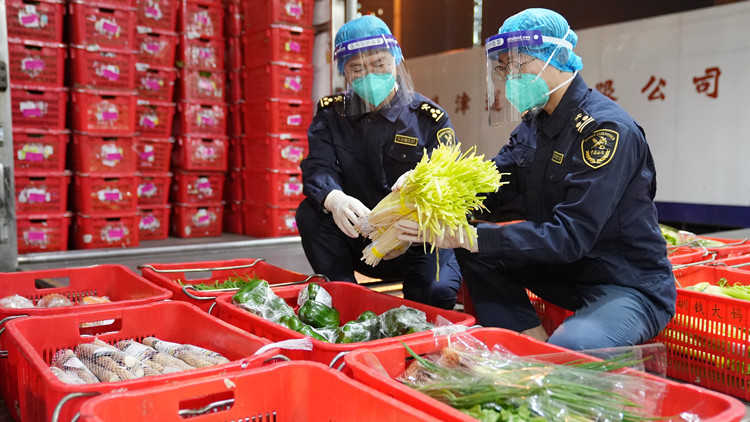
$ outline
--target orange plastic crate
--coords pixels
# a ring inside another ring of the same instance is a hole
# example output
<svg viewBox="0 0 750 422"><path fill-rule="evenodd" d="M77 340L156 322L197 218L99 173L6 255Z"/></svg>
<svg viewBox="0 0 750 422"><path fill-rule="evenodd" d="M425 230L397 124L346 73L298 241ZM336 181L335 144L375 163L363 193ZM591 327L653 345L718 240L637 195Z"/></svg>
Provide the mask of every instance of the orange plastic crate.
<svg viewBox="0 0 750 422"><path fill-rule="evenodd" d="M184 67L208 71L220 70L224 69L224 54L225 48L223 39L201 39L203 38L192 39L184 35L179 37L179 45L177 51L177 60L183 63Z"/></svg>
<svg viewBox="0 0 750 422"><path fill-rule="evenodd" d="M135 87L135 72L136 54L131 51L112 48L101 48L97 46L77 46L71 46L70 52L72 67L72 78L74 85L86 88L104 90L132 91Z"/></svg>
<svg viewBox="0 0 750 422"><path fill-rule="evenodd" d="M363 312L369 310L379 315L388 310L404 305L423 311L430 322L435 322L439 316L456 325L469 326L474 324L474 317L456 311L446 310L403 299L390 295L373 291L365 287L346 282L329 282L321 285L331 295L333 305L340 313L342 325L346 322L354 320ZM231 294L217 297L218 318L251 333L275 341L306 337L301 334L262 318L234 305ZM401 341L407 342L421 338L433 338L433 331L428 331L372 341L344 344L334 344L312 339L313 347L312 351L289 351L288 356L293 359L308 360L328 364L341 352L349 352L362 348L373 348L385 345L397 344ZM307 285L300 285L276 290L274 292L296 310L298 292Z"/></svg>
<svg viewBox="0 0 750 422"><path fill-rule="evenodd" d="M443 421L475 421L477 420L443 403L394 380L397 376L401 375L412 361L411 356L402 344L391 344L366 350L358 350L344 357L347 366L353 374L354 379L381 392ZM661 406L657 406L650 402L642 403L646 408L655 411L660 416L677 416L685 412L693 413L699 416L701 421L725 422L741 420L745 413L744 405L737 400L703 389L679 383L642 372L627 369L624 371L663 385ZM529 356L540 355L538 359L554 363L562 363L559 358L554 358L555 354L566 353L568 362L575 360L596 361L593 357L549 344L537 341L530 337L507 330L495 328L477 328L467 332L491 348L496 344L519 356ZM418 354L423 355L441 350L449 344L449 335L436 338L424 338L406 341L407 345ZM387 372L387 376L372 369L368 362L374 357Z"/></svg>
<svg viewBox="0 0 750 422"><path fill-rule="evenodd" d="M156 30L171 31L175 31L177 16L177 6L178 0L135 0L137 10L136 19L136 25L151 28Z"/></svg>
<svg viewBox="0 0 750 422"><path fill-rule="evenodd" d="M136 63L136 89L139 99L170 102L173 98L174 87L178 69L169 67L158 67L140 63Z"/></svg>
<svg viewBox="0 0 750 422"><path fill-rule="evenodd" d="M224 226L223 228L224 232L239 234L244 234L244 206L241 200L225 203L223 221Z"/></svg>
<svg viewBox="0 0 750 422"><path fill-rule="evenodd" d="M206 203L202 204L174 204L173 214L170 220L170 234L177 237L184 238L207 237L221 236L223 228L223 205L220 203Z"/></svg>
<svg viewBox="0 0 750 422"><path fill-rule="evenodd" d="M284 133L306 131L312 122L314 112L312 102L308 100L294 99L277 99L273 98L262 102L248 103L244 104L244 118L248 120L245 122L244 127L249 134L263 135L266 133Z"/></svg>
<svg viewBox="0 0 750 422"><path fill-rule="evenodd" d="M243 178L243 171L239 168L233 168L228 172L225 180L223 197L226 202L233 203L244 201Z"/></svg>
<svg viewBox="0 0 750 422"><path fill-rule="evenodd" d="M136 128L141 135L152 138L168 138L171 133L173 120L177 104L168 102L143 100L138 99L136 110Z"/></svg>
<svg viewBox="0 0 750 422"><path fill-rule="evenodd" d="M41 252L50 252L67 251L68 247L68 237L71 213L64 213L62 214L45 214L37 215L17 216L16 220L17 228L17 241L19 254L25 254Z"/></svg>
<svg viewBox="0 0 750 422"><path fill-rule="evenodd" d="M312 66L297 63L271 62L264 65L245 69L243 82L245 99L258 98L292 98L308 100L312 97L313 73Z"/></svg>
<svg viewBox="0 0 750 422"><path fill-rule="evenodd" d="M109 91L100 91L76 89L72 94L73 112L73 128L78 131L108 136L121 135L132 135L135 131L136 109L136 97L134 92Z"/></svg>
<svg viewBox="0 0 750 422"><path fill-rule="evenodd" d="M171 205L162 205L155 207L139 207L139 234L140 240L161 240L168 239L169 221Z"/></svg>
<svg viewBox="0 0 750 422"><path fill-rule="evenodd" d="M287 171L300 171L300 163L308 154L307 134L301 133L296 134L266 134L264 137L252 136L247 137L243 146L244 167L250 169L262 170L263 169Z"/></svg>
<svg viewBox="0 0 750 422"><path fill-rule="evenodd" d="M180 74L178 99L182 101L198 102L204 104L210 104L225 105L226 83L226 73L223 71L215 71L211 72L192 69L181 69Z"/></svg>
<svg viewBox="0 0 750 422"><path fill-rule="evenodd" d="M321 282L327 281L322 276L318 275L309 276L275 266L264 261L264 259L250 258L220 261L190 262L169 264L147 264L139 267L144 278L172 292L172 299L190 303L207 312L212 306L214 299L221 294L233 294L237 291L221 292L189 289L175 281L179 280L183 284L192 285L209 283L210 285L216 281L224 281L231 277L258 277L267 281L271 285L290 283L303 283L310 280ZM185 292L189 291L190 295Z"/></svg>
<svg viewBox="0 0 750 422"><path fill-rule="evenodd" d="M296 207L292 208L284 208L276 206L262 205L255 205L246 203L244 211L244 227L246 236L263 237L295 236L299 234L295 218L296 216Z"/></svg>
<svg viewBox="0 0 750 422"><path fill-rule="evenodd" d="M180 1L178 7L179 11L178 16L178 32L186 34L191 38L220 38L224 36L224 9L219 1L213 4L204 2L186 1Z"/></svg>
<svg viewBox="0 0 750 422"><path fill-rule="evenodd" d="M185 135L194 135L206 137L226 136L227 132L228 118L228 107L225 105L217 105L189 102L182 102L178 104L178 112L179 124L177 125L179 133Z"/></svg>
<svg viewBox="0 0 750 422"><path fill-rule="evenodd" d="M171 156L174 140L170 138L153 139L142 137L136 137L134 146L137 158L137 170L141 172L146 172L165 173L169 171Z"/></svg>
<svg viewBox="0 0 750 422"><path fill-rule="evenodd" d="M211 202L216 203L221 201L223 197L223 193L225 177L223 173L207 173L176 171L175 176L174 183L172 183L172 201L183 204L189 204L206 203Z"/></svg>
<svg viewBox="0 0 750 422"><path fill-rule="evenodd" d="M178 139L174 154L172 156L174 166L179 169L191 171L202 171L223 172L227 170L228 139L224 137L205 137L183 136Z"/></svg>
<svg viewBox="0 0 750 422"><path fill-rule="evenodd" d="M98 422L116 419L130 409L146 409L138 415L145 421L180 421L179 411L207 407L214 409L199 417L203 421L308 421L312 422L349 421L372 422L376 421L431 422L439 421L358 383L343 375L322 365L311 362L287 362L270 367L196 381L179 386L155 388L143 392L113 394L87 402L81 409L81 422ZM330 400L330 394L341 397L347 400ZM304 391L304 394L289 394L290 391ZM216 403L219 400L231 400L228 402Z"/></svg>
<svg viewBox="0 0 750 422"><path fill-rule="evenodd" d="M28 171L48 171L59 172L65 169L66 146L69 136L70 131L49 131L32 129L14 128L13 133L14 167L17 174L22 174Z"/></svg>
<svg viewBox="0 0 750 422"><path fill-rule="evenodd" d="M278 352L277 348L254 356L257 350L270 342L245 333L206 314L189 304L168 301L133 307L124 307L63 315L18 319L7 324L11 359L18 361L21 419L25 422L42 422L50 420L55 410L59 409L58 420L72 420L84 402L93 395L125 390L132 391L159 386L176 385L213 375L222 375L260 366ZM166 341L190 344L216 351L232 361L225 364L151 377L146 377L125 381L80 385L65 384L58 380L49 369L51 359L55 352L64 348L73 348L80 343L91 343L94 337L111 344L124 339L140 340L147 336L153 336ZM106 325L81 329L80 324L101 321ZM61 403L71 393L89 393L84 396Z"/></svg>
<svg viewBox="0 0 750 422"><path fill-rule="evenodd" d="M137 57L138 63L144 63L153 66L157 66L170 68L174 67L178 39L177 33L170 31L162 31L149 28L138 27L138 32L136 35L136 48L138 51Z"/></svg>
<svg viewBox="0 0 750 422"><path fill-rule="evenodd" d="M40 0L30 3L19 0L6 0L6 14L7 34L8 38L19 38L27 40L35 40L56 43L63 42L63 32L65 5L63 1Z"/></svg>
<svg viewBox="0 0 750 422"><path fill-rule="evenodd" d="M244 186L244 197L246 202L250 204L261 205L268 205L289 208L296 208L304 198L303 191L302 176L300 172L262 171L244 170L243 174Z"/></svg>
<svg viewBox="0 0 750 422"><path fill-rule="evenodd" d="M76 249L88 249L134 247L139 246L139 216L136 211L117 213L98 213L90 215L76 214L72 237Z"/></svg>
<svg viewBox="0 0 750 422"><path fill-rule="evenodd" d="M74 205L76 211L89 215L112 212L119 213L135 211L137 204L137 177L132 174L111 174L99 175L75 174Z"/></svg>
<svg viewBox="0 0 750 422"><path fill-rule="evenodd" d="M243 38L244 48L244 66L251 67L263 65L267 62L277 61L304 64L311 64L312 60L314 37L314 31L300 26L294 26L282 24L273 24L264 28L245 33Z"/></svg>
<svg viewBox="0 0 750 422"><path fill-rule="evenodd" d="M75 1L69 3L70 40L72 44L88 46L89 45L97 45L101 47L106 47L135 50L135 35L136 31L135 18L135 8L129 6L129 2L108 3L88 2L84 3Z"/></svg>
<svg viewBox="0 0 750 422"><path fill-rule="evenodd" d="M137 191L137 203L139 208L146 206L154 207L157 206L164 206L168 203L172 173L144 173L139 176Z"/></svg>
<svg viewBox="0 0 750 422"><path fill-rule="evenodd" d="M241 2L245 19L245 27L249 30L259 29L273 23L280 22L308 27L312 25L313 14L314 10L314 0L250 0Z"/></svg>
<svg viewBox="0 0 750 422"><path fill-rule="evenodd" d="M31 86L23 86L11 85L12 92L11 99L11 115L14 128L25 128L55 130L66 130L66 109L68 98L68 89Z"/></svg>
<svg viewBox="0 0 750 422"><path fill-rule="evenodd" d="M75 133L73 137L72 162L74 171L89 174L120 173L131 173L136 171L136 155L134 147L134 136L113 137L93 136L83 133Z"/></svg>
<svg viewBox="0 0 750 422"><path fill-rule="evenodd" d="M15 193L16 213L19 215L42 214L63 213L67 211L68 189L71 173L66 171L64 172L29 172L15 175Z"/></svg>
<svg viewBox="0 0 750 422"><path fill-rule="evenodd" d="M48 87L62 87L64 83L64 76L66 52L66 46L63 44L29 40L24 40L16 38L8 38L9 69L10 77L14 84L43 86Z"/></svg>

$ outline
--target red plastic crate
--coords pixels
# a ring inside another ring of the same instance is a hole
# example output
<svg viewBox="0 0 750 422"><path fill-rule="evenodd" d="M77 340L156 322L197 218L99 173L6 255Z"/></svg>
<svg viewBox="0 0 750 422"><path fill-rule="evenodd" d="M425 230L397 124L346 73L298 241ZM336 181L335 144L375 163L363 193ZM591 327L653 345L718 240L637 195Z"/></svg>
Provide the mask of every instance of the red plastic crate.
<svg viewBox="0 0 750 422"><path fill-rule="evenodd" d="M62 87L64 83L64 76L66 52L66 46L62 44L12 38L8 38L9 71L11 80L14 84L43 86L48 87Z"/></svg>
<svg viewBox="0 0 750 422"><path fill-rule="evenodd" d="M246 235L257 237L269 237L290 236L299 235L295 218L296 214L296 207L292 208L283 208L274 206L262 205L245 204L244 215L244 227Z"/></svg>
<svg viewBox="0 0 750 422"><path fill-rule="evenodd" d="M76 211L89 215L114 212L121 213L135 211L137 204L137 177L132 174L118 174L98 175L76 174L74 194L74 207Z"/></svg>
<svg viewBox="0 0 750 422"><path fill-rule="evenodd" d="M243 145L244 168L260 170L264 169L290 171L300 171L300 163L308 154L308 146L306 134L298 133L300 134L268 134L264 137L248 137Z"/></svg>
<svg viewBox="0 0 750 422"><path fill-rule="evenodd" d="M146 172L165 173L169 171L171 156L174 140L170 138L166 139L151 139L140 137L136 137L134 148L137 156L137 170L141 172Z"/></svg>
<svg viewBox="0 0 750 422"><path fill-rule="evenodd" d="M74 171L90 174L119 173L131 173L136 171L136 155L134 147L134 137L130 136L118 137L91 136L84 133L75 133L73 137L72 162Z"/></svg>
<svg viewBox="0 0 750 422"><path fill-rule="evenodd" d="M216 105L187 102L182 102L178 104L179 118L179 123L178 127L181 134L192 136L194 135L207 137L226 136L227 132L228 110L228 106L224 105Z"/></svg>
<svg viewBox="0 0 750 422"><path fill-rule="evenodd" d="M155 67L147 64L136 63L136 88L139 99L170 102L173 98L174 87L177 74L177 68L171 68Z"/></svg>
<svg viewBox="0 0 750 422"><path fill-rule="evenodd" d="M11 343L10 358L18 361L21 419L26 422L41 422L50 420L55 410L59 406L58 420L72 420L82 404L93 395L125 390L130 391L165 385L181 385L187 381L214 375L222 375L260 366L280 350L274 349L257 355L253 353L270 342L242 332L206 314L189 304L168 301L133 307L125 307L72 314L20 319L7 324L7 334ZM166 341L191 344L213 350L228 358L231 362L204 368L125 381L80 385L65 384L58 380L49 369L51 359L55 352L64 348L73 348L82 343L92 343L95 335L99 340L112 344L123 339L139 340L147 336L153 336ZM63 399L71 393L89 393L81 397L61 403ZM105 325L82 329L80 324L95 322ZM130 409L120 415L131 414L134 409Z"/></svg>
<svg viewBox="0 0 750 422"><path fill-rule="evenodd" d="M715 258L714 256L706 251L689 248L677 248L679 249L670 250L668 256L669 261L673 265L683 265Z"/></svg>
<svg viewBox="0 0 750 422"><path fill-rule="evenodd" d="M136 31L135 18L135 8L120 3L114 4L109 4L93 2L69 2L70 28L71 43L84 46L95 45L105 47L135 50L135 35Z"/></svg>
<svg viewBox="0 0 750 422"><path fill-rule="evenodd" d="M224 36L224 9L220 2L212 4L190 1L180 1L178 7L179 11L178 16L178 32L186 34L190 38L220 38Z"/></svg>
<svg viewBox="0 0 750 422"><path fill-rule="evenodd" d="M240 100L238 103L232 104L229 107L228 134L232 137L237 138L245 136L244 121L244 101ZM260 121L253 121L252 124L258 124Z"/></svg>
<svg viewBox="0 0 750 422"><path fill-rule="evenodd" d="M144 207L150 207L163 206L167 205L169 198L170 186L172 178L172 173L146 173L139 176L137 191L137 203L139 208Z"/></svg>
<svg viewBox="0 0 750 422"><path fill-rule="evenodd" d="M242 155L242 145L244 141L244 135L240 136L230 137L229 156L228 162L230 168L241 168L243 164Z"/></svg>
<svg viewBox="0 0 750 422"><path fill-rule="evenodd" d="M223 71L217 71L211 72L192 69L180 69L179 92L178 97L180 101L184 101L199 102L203 104L208 104L225 105L226 81L226 73Z"/></svg>
<svg viewBox="0 0 750 422"><path fill-rule="evenodd" d="M20 318L26 316L44 316L75 313L84 310L104 310L118 307L139 305L169 299L171 292L152 284L122 265L96 265L82 268L27 271L0 274L0 298L16 294L23 296L36 304L43 296L54 293L63 295L75 304L81 304L82 299L87 296L107 296L113 302L87 305L47 308L30 308L18 309L0 308L0 329L5 329L5 323L12 318ZM15 410L19 407L17 372L18 363L14 359L0 358L0 387L7 406L14 409L11 413L14 417L18 416ZM0 335L0 350L9 351L9 335Z"/></svg>
<svg viewBox="0 0 750 422"><path fill-rule="evenodd" d="M218 294L233 294L237 291L222 292L199 290L192 288L186 288L183 284L190 285L209 283L226 280L230 277L255 276L266 280L271 286L286 283L301 284L311 280L321 282L328 281L318 274L309 276L272 265L259 258L242 259L219 261L193 262L166 264L151 264L139 266L143 277L157 285L174 293L172 299L190 303L207 312L212 306ZM194 297L188 296L187 291ZM177 284L178 279L182 284Z"/></svg>
<svg viewBox="0 0 750 422"><path fill-rule="evenodd" d="M32 129L14 128L13 133L14 168L17 174L23 174L27 171L45 171L60 172L65 170L66 146L69 136L69 131L50 131Z"/></svg>
<svg viewBox="0 0 750 422"><path fill-rule="evenodd" d="M746 272L750 271L750 253L741 255L728 258L724 258L710 263L707 265L724 267L733 268L737 270Z"/></svg>
<svg viewBox="0 0 750 422"><path fill-rule="evenodd" d="M66 109L68 98L68 88L55 88L11 85L12 92L11 100L13 128L32 128L52 130L64 130L66 126Z"/></svg>
<svg viewBox="0 0 750 422"><path fill-rule="evenodd" d="M301 173L292 173L277 171L266 171L243 170L244 199L248 203L258 205L267 205L288 208L296 208L304 198L303 191L302 177Z"/></svg>
<svg viewBox="0 0 750 422"><path fill-rule="evenodd" d="M365 350L357 350L344 357L347 367L351 370L354 379L383 393L443 421L475 421L477 420L412 388L393 379L401 375L412 361L411 356L403 345L397 343ZM739 421L745 414L744 405L738 401L707 390L679 383L642 372L626 369L624 372L664 385L660 406L652 402L643 403L648 409L652 409L660 416L676 416L685 412L694 413L703 421ZM507 330L495 328L477 328L467 332L491 348L497 345L519 356L537 356L540 360L555 363L570 362L574 360L595 361L591 356L535 340L530 337ZM448 346L451 336L442 336L437 338L423 338L405 343L416 353L422 355L438 351ZM387 375L380 373L367 364L374 359L381 364ZM561 361L560 353L564 353Z"/></svg>
<svg viewBox="0 0 750 422"><path fill-rule="evenodd" d="M244 222L243 211L244 207L241 201L236 201L225 204L223 221L224 225L223 230L225 232L239 234L244 234Z"/></svg>
<svg viewBox="0 0 750 422"><path fill-rule="evenodd" d="M230 70L241 70L243 61L242 57L243 51L242 44L242 40L241 36L231 36L227 38L226 49L226 68Z"/></svg>
<svg viewBox="0 0 750 422"><path fill-rule="evenodd" d="M439 316L456 325L472 326L475 321L473 317L456 311L442 309L403 299L390 295L373 291L365 287L345 282L329 282L321 285L331 295L333 305L340 313L342 324L354 320L363 312L369 310L379 315L386 311L403 305L423 311L429 322L435 322ZM304 335L262 318L234 305L230 294L216 298L219 319L251 333L275 341L305 337ZM373 348L384 345L399 344L400 340L406 342L422 338L433 338L433 331L424 332L371 341L345 344L330 344L312 338L313 349L309 351L289 351L287 356L293 359L308 360L328 364L341 352L348 352L363 348ZM298 292L307 285L300 285L287 288L274 290L276 294L296 309Z"/></svg>
<svg viewBox="0 0 750 422"><path fill-rule="evenodd" d="M142 100L138 98L136 112L136 126L138 131L144 136L154 138L167 138L171 135L172 124L177 104L169 102Z"/></svg>
<svg viewBox="0 0 750 422"><path fill-rule="evenodd" d="M79 87L104 90L131 91L135 88L135 70L136 56L134 52L109 48L101 48L97 46L71 46L70 52L72 67L72 79L74 84Z"/></svg>
<svg viewBox="0 0 750 422"><path fill-rule="evenodd" d="M125 135L130 135L135 132L136 108L136 97L134 92L106 91L82 90L78 89L73 92L72 98L73 108L73 128L78 131L93 134L101 134L106 136Z"/></svg>
<svg viewBox="0 0 750 422"><path fill-rule="evenodd" d="M175 64L175 60L178 38L176 33L168 31L161 31L143 27L138 27L138 31L136 35L136 47L138 51L137 59L138 63L144 63L152 66L172 68Z"/></svg>
<svg viewBox="0 0 750 422"><path fill-rule="evenodd" d="M56 43L63 42L63 33L65 2L61 1L40 0L32 2L26 2L22 0L6 0L6 14L7 34L9 38L19 38L29 40L35 40Z"/></svg>
<svg viewBox="0 0 750 422"><path fill-rule="evenodd" d="M235 69L228 72L228 82L229 86L228 93L227 97L230 103L236 103L244 100L244 96L242 80L244 76L243 77L242 69Z"/></svg>
<svg viewBox="0 0 750 422"><path fill-rule="evenodd" d="M314 37L314 30L301 27L282 24L274 24L267 27L247 33L243 36L244 52L244 65L248 67L261 66L268 62L278 61L305 64L311 64L313 51Z"/></svg>
<svg viewBox="0 0 750 422"><path fill-rule="evenodd" d="M171 205L162 205L157 207L139 207L139 236L141 241L150 240L162 240L168 238L169 224L169 220Z"/></svg>
<svg viewBox="0 0 750 422"><path fill-rule="evenodd" d="M308 100L312 97L313 73L312 66L294 63L278 62L271 62L262 66L245 69L243 82L245 98L294 98Z"/></svg>
<svg viewBox="0 0 750 422"><path fill-rule="evenodd" d="M276 22L281 22L310 27L312 23L314 8L314 0L250 0L241 2L243 8L243 12L245 16L245 28L252 30L260 28Z"/></svg>
<svg viewBox="0 0 750 422"><path fill-rule="evenodd" d="M224 201L231 203L240 202L244 200L243 181L243 173L241 168L232 168L227 174L224 186Z"/></svg>
<svg viewBox="0 0 750 422"><path fill-rule="evenodd" d="M239 3L226 3L225 24L225 32L228 37L236 37L241 35L244 27L244 18L241 7Z"/></svg>
<svg viewBox="0 0 750 422"><path fill-rule="evenodd" d="M135 0L137 10L136 19L136 25L147 27L157 30L168 31L175 31L177 18L177 6L178 0Z"/></svg>
<svg viewBox="0 0 750 422"><path fill-rule="evenodd" d="M68 189L71 173L67 171L62 172L29 172L15 175L15 202L17 215L44 214L63 213L67 211Z"/></svg>
<svg viewBox="0 0 750 422"><path fill-rule="evenodd" d="M177 61L182 63L183 67L209 71L220 70L224 69L224 54L225 48L223 39L191 39L185 35L179 36L179 45L177 51Z"/></svg>
<svg viewBox="0 0 750 422"><path fill-rule="evenodd" d="M262 102L246 103L244 107L244 119L248 120L243 124L249 134L263 135L266 133L276 133L305 132L312 122L314 111L314 107L312 102L308 100L292 99L277 99L273 98Z"/></svg>
<svg viewBox="0 0 750 422"><path fill-rule="evenodd" d="M227 161L228 139L224 137L218 138L204 138L198 137L186 136L178 138L174 154L172 156L174 166L179 169L191 171L197 171L222 172L228 170Z"/></svg>
<svg viewBox="0 0 750 422"><path fill-rule="evenodd" d="M220 203L207 203L203 204L174 204L173 213L170 219L170 235L182 238L209 237L221 236L223 228L223 205Z"/></svg>
<svg viewBox="0 0 750 422"><path fill-rule="evenodd" d="M129 212L85 215L80 213L76 215L72 236L75 249L94 249L120 247L135 247L139 245L139 214L135 211Z"/></svg>
<svg viewBox="0 0 750 422"><path fill-rule="evenodd" d="M217 203L221 201L223 197L223 193L225 177L223 173L211 173L189 172L177 171L175 174L174 183L172 183L172 201L183 204L210 203Z"/></svg>
<svg viewBox="0 0 750 422"><path fill-rule="evenodd" d="M378 421L429 422L438 421L391 398L353 381L344 375L314 362L287 362L267 368L256 369L240 374L233 374L199 380L178 386L155 388L142 392L113 394L87 402L81 409L81 422L98 422L116 419L127 409L145 409L138 415L145 421L184 421L178 414L178 409L197 409L207 406L218 409L201 416L201 421L265 421L278 420L319 422L338 421L350 421L371 422ZM346 397L346 401L328 399L331 395ZM220 400L231 400L232 405L215 403ZM290 391L304 391L304 394L289 394Z"/></svg>
<svg viewBox="0 0 750 422"><path fill-rule="evenodd" d="M66 251L68 247L68 237L71 213L65 213L63 214L45 214L37 215L17 216L16 220L17 230L17 234L18 254L25 254L43 252L53 252Z"/></svg>

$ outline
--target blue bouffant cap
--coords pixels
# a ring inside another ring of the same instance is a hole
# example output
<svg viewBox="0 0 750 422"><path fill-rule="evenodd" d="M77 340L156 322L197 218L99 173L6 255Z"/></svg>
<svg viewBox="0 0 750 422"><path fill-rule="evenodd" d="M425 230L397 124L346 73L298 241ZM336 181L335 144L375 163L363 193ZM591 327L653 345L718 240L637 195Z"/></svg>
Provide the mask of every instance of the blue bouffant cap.
<svg viewBox="0 0 750 422"><path fill-rule="evenodd" d="M335 38L335 45L338 46L343 43L363 38L380 35L392 35L391 31L385 23L380 19L371 15L366 15L345 23L338 31ZM394 57L396 65L400 63L403 57L400 47L396 45L388 47L389 50ZM343 75L345 63L352 57L339 59L337 64L339 72Z"/></svg>

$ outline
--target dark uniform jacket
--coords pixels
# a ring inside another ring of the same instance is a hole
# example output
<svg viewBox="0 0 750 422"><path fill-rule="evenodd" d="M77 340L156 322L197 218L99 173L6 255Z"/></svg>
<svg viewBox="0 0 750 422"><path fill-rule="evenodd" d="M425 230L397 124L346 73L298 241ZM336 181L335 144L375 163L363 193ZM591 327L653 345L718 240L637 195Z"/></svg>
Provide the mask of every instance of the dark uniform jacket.
<svg viewBox="0 0 750 422"><path fill-rule="evenodd" d="M658 227L656 210L653 201L656 190L656 175L653 160L642 128L617 104L597 91L589 89L581 77L576 76L551 116L544 112L521 123L512 133L509 141L494 159L500 172L510 172L502 179L511 182L484 202L490 207L508 203L521 194L524 203L526 222L502 226L481 224L478 228L480 255L507 267L520 267L524 265L549 264L559 270L559 275L577 283L616 284L633 287L673 314L676 294L671 267L666 254L666 244Z"/></svg>

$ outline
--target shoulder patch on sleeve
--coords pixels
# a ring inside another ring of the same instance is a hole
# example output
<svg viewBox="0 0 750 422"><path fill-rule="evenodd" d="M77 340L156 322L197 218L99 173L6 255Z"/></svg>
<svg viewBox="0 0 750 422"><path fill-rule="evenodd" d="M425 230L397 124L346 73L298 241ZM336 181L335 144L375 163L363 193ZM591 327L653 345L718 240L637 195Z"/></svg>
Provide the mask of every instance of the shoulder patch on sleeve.
<svg viewBox="0 0 750 422"><path fill-rule="evenodd" d="M582 141L581 146L583 161L590 167L596 169L604 166L611 161L617 149L619 137L619 133L613 130L605 129L595 131L589 136Z"/></svg>
<svg viewBox="0 0 750 422"><path fill-rule="evenodd" d="M579 108L574 114L572 121L572 124L575 130L587 138L596 129L598 125L595 119L584 110Z"/></svg>
<svg viewBox="0 0 750 422"><path fill-rule="evenodd" d="M419 106L419 112L436 122L440 122L441 119L445 116L445 112L436 106L429 103L430 102L423 101Z"/></svg>
<svg viewBox="0 0 750 422"><path fill-rule="evenodd" d="M454 131L451 127L441 129L437 133L437 138L440 143L446 145L451 145L455 144L456 140Z"/></svg>
<svg viewBox="0 0 750 422"><path fill-rule="evenodd" d="M336 95L334 96L327 96L320 99L319 104L320 108L324 108L330 106L335 104L333 103L342 102L343 100L343 96L341 95Z"/></svg>

